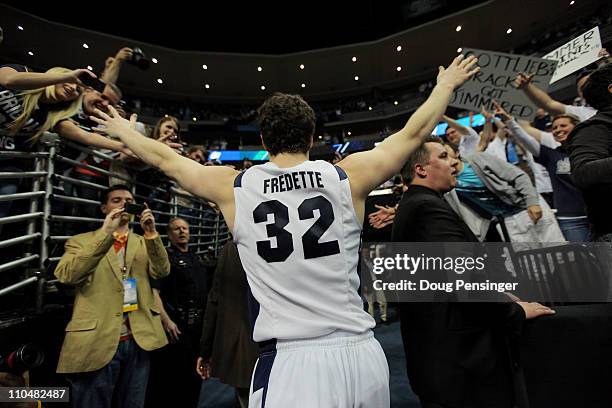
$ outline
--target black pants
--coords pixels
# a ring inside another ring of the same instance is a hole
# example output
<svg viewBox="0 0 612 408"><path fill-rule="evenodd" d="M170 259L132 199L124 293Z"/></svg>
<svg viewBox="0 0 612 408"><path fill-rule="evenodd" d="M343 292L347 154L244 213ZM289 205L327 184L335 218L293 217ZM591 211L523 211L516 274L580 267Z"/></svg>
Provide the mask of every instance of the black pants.
<svg viewBox="0 0 612 408"><path fill-rule="evenodd" d="M145 408L161 408L174 407L197 408L202 380L196 372L196 362L198 355L197 349L194 345L194 339L191 333L181 329L182 333L178 343L170 344L151 353L151 368Z"/></svg>

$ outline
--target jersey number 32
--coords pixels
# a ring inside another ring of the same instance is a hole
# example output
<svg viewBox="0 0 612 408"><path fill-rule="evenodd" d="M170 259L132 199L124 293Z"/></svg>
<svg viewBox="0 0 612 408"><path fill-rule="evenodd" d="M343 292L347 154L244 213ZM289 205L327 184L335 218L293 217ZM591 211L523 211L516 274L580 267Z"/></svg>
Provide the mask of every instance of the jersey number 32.
<svg viewBox="0 0 612 408"><path fill-rule="evenodd" d="M277 200L270 200L259 204L253 212L253 218L255 223L267 222L268 214L273 214L274 223L266 225L267 234L269 238L276 238L276 247L272 247L271 240L257 241L257 253L268 262L283 262L293 253L294 249L292 233L284 229L289 222L289 208ZM305 220L314 218L314 210L319 209L320 216L314 224L301 236L305 259L309 259L327 256L340 253L338 240L323 242L318 242L321 237L333 223L334 219L333 207L325 197L320 195L303 201L298 208L299 220Z"/></svg>

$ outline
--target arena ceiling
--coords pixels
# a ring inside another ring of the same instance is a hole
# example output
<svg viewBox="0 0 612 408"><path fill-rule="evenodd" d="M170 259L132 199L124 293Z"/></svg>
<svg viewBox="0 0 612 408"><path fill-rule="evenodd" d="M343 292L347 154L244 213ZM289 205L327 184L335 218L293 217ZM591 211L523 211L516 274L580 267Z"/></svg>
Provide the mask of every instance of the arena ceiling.
<svg viewBox="0 0 612 408"><path fill-rule="evenodd" d="M375 87L385 89L431 79L437 66L448 62L456 55L459 47L507 50L528 42L533 35L591 13L606 1L593 0L551 0L427 1L423 0L379 2L369 1L351 2L284 2L282 6L262 6L260 2L227 2L211 7L212 2L159 5L102 3L96 8L73 2L54 3L53 8L19 2L0 3L0 25L4 30L4 41L0 46L1 61L26 64L36 69L43 69L53 66L92 67L96 73L101 71L105 59L124 46L139 46L149 57L158 60L145 72L131 66L124 66L119 84L131 94L203 101L254 102L275 91L300 93L311 99L324 99L367 92Z"/></svg>

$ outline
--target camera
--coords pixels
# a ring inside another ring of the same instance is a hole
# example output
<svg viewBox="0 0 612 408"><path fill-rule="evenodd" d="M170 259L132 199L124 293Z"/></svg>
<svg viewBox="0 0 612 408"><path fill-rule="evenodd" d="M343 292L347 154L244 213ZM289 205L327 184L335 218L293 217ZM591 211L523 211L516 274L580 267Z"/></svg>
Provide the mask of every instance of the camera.
<svg viewBox="0 0 612 408"><path fill-rule="evenodd" d="M139 215L145 210L145 206L141 204L130 203L126 203L125 208L125 212L129 214Z"/></svg>
<svg viewBox="0 0 612 408"><path fill-rule="evenodd" d="M145 55L141 49L135 46L132 50L132 57L128 60L126 62L139 68L142 70L147 70L150 66L150 61Z"/></svg>
<svg viewBox="0 0 612 408"><path fill-rule="evenodd" d="M33 369L42 365L45 359L45 354L39 347L31 343L29 343L20 347L16 350L5 355L0 355L0 371L7 372L17 375L21 375L26 371Z"/></svg>
<svg viewBox="0 0 612 408"><path fill-rule="evenodd" d="M93 77L87 73L83 73L79 75L79 79L85 86L90 87L95 90L101 93L103 93L106 86L106 83L98 78Z"/></svg>

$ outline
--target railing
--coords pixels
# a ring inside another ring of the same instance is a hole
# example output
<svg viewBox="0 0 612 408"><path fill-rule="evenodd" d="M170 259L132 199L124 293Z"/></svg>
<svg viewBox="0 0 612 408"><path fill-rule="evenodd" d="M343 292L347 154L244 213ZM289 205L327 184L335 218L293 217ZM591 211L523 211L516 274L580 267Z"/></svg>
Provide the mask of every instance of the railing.
<svg viewBox="0 0 612 408"><path fill-rule="evenodd" d="M59 140L56 135L46 133L38 152L12 152L0 151L0 187L20 184L19 191L11 194L0 194L0 205L13 206L13 211L0 210L0 288L0 296L9 294L37 282L35 304L38 313L43 308L45 292L52 290L57 281L53 276L53 271L63 252L63 244L74 234L93 230L99 227L103 221L99 200L93 198L106 189L113 179L123 184L130 186L137 202L147 202L156 218L156 224L163 240L167 243L167 236L164 232L171 217L179 216L190 224L191 242L188 247L198 255L216 259L221 248L229 238L229 232L221 214L207 203L176 187L166 189L139 181L142 169L81 145ZM120 173L66 157L64 149L71 149L84 156L94 157L121 167L124 171ZM11 169L6 167L4 159L30 160L31 164L27 169ZM77 168L85 169L103 175L97 181L78 175ZM79 197L79 191L87 192L86 197ZM172 184L170 180L164 179L165 184ZM139 225L133 221L132 226Z"/></svg>

